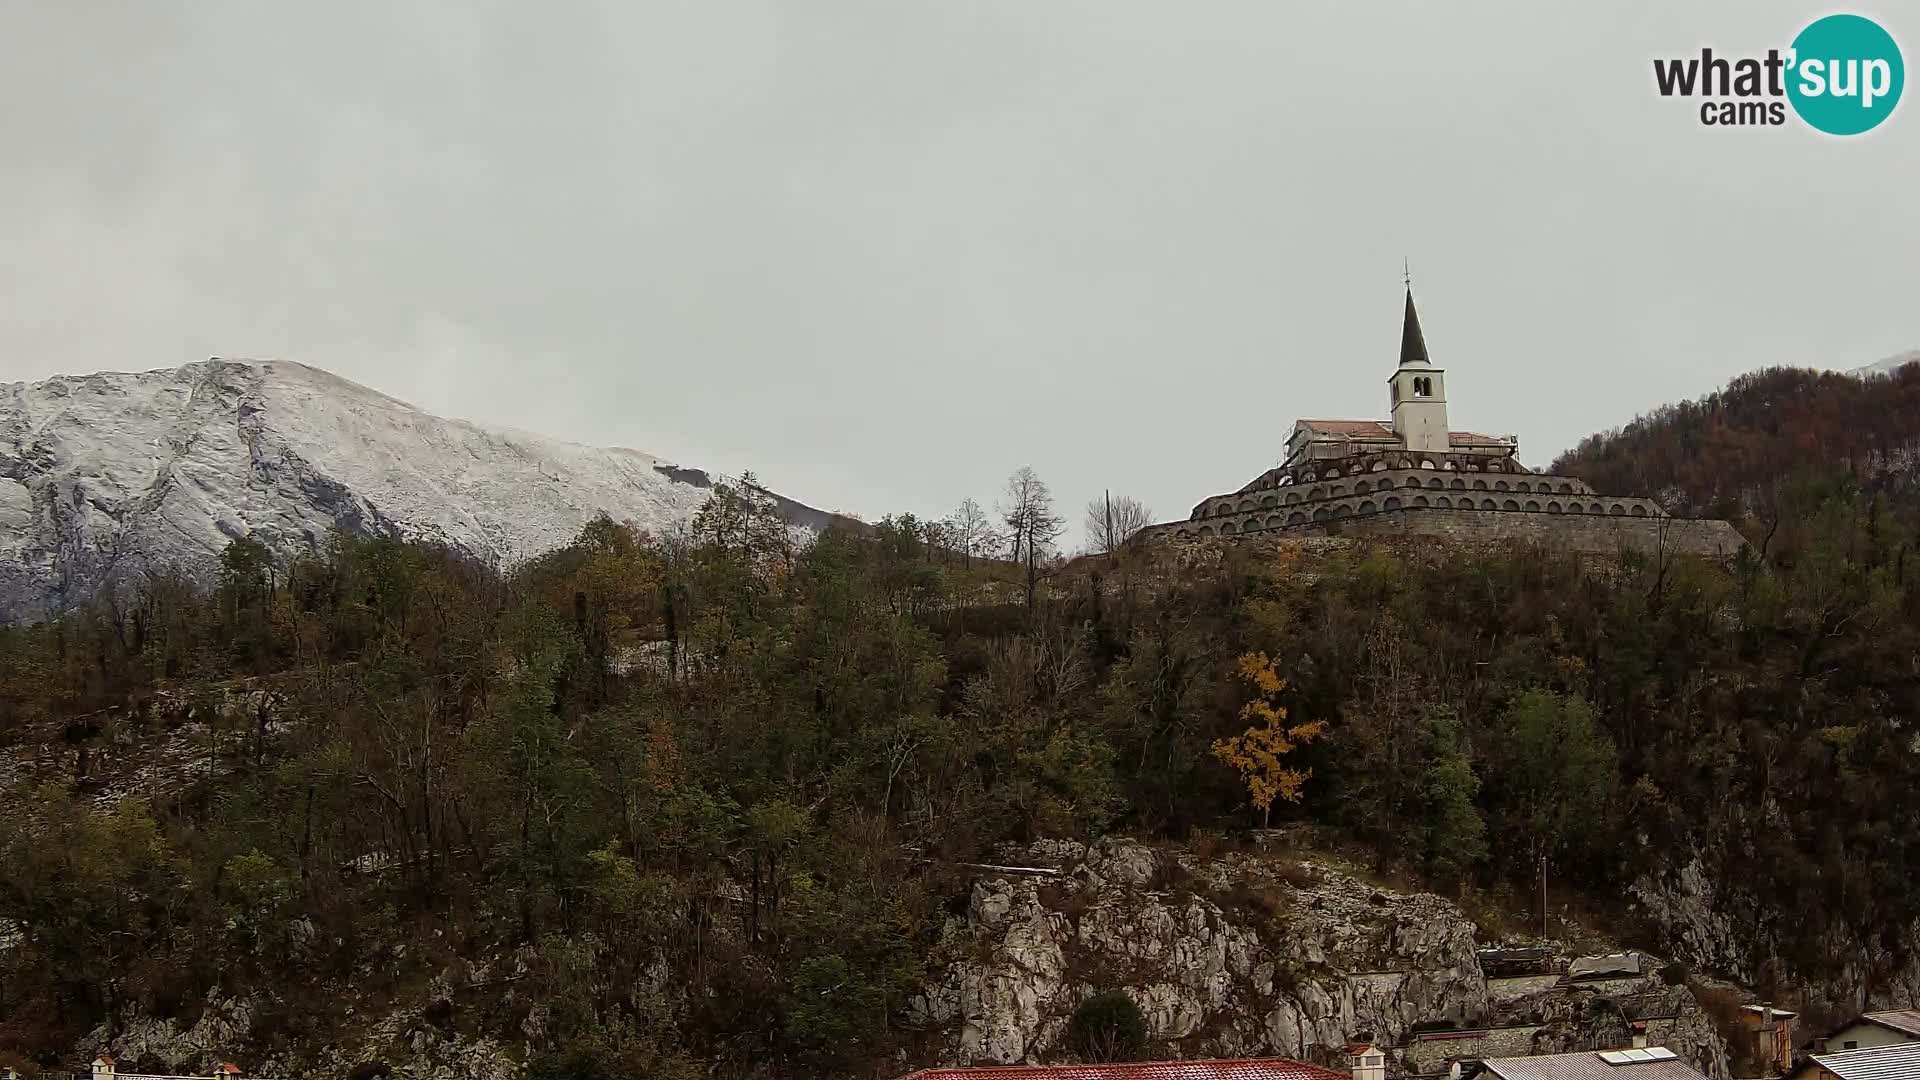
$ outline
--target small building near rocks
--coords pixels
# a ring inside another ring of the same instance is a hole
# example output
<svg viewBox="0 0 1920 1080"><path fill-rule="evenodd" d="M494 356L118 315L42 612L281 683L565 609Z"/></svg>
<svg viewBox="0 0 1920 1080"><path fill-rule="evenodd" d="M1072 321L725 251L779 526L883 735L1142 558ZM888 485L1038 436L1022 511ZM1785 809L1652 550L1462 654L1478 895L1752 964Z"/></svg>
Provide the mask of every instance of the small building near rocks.
<svg viewBox="0 0 1920 1080"><path fill-rule="evenodd" d="M1534 978L1559 975L1563 969L1551 948L1534 946L1530 947L1502 947L1477 949L1476 956L1485 977L1489 979Z"/></svg>
<svg viewBox="0 0 1920 1080"><path fill-rule="evenodd" d="M1175 1061L992 1067L977 1068L963 1067L926 1069L910 1074L903 1080L1383 1080L1384 1058L1363 1065L1356 1054L1354 1071L1350 1074L1299 1061L1280 1058L1220 1060L1202 1059ZM1380 1067L1380 1073L1361 1073L1362 1068Z"/></svg>
<svg viewBox="0 0 1920 1080"><path fill-rule="evenodd" d="M1814 1053L1835 1052L1907 1043L1920 1042L1920 1009L1903 1009L1865 1013L1857 1017L1845 1026L1815 1043Z"/></svg>
<svg viewBox="0 0 1920 1080"><path fill-rule="evenodd" d="M1912 1080L1920 1075L1920 1041L1916 1041L1847 1050L1824 1054L1816 1053L1807 1059L1789 1075L1789 1080Z"/></svg>
<svg viewBox="0 0 1920 1080"><path fill-rule="evenodd" d="M1565 978L1569 986L1606 993L1627 993L1640 988L1655 974L1653 963L1643 954L1636 952L1617 953L1576 958L1569 962Z"/></svg>
<svg viewBox="0 0 1920 1080"><path fill-rule="evenodd" d="M1494 1080L1705 1080L1704 1076L1671 1051L1660 1046L1612 1051L1599 1051L1485 1060L1475 1069L1462 1075L1468 1080L1476 1076Z"/></svg>
<svg viewBox="0 0 1920 1080"><path fill-rule="evenodd" d="M229 1062L221 1062L214 1067L209 1077L196 1074L170 1074L129 1072L121 1071L115 1058L105 1053L94 1059L89 1065L88 1080L237 1080L245 1074L239 1065Z"/></svg>
<svg viewBox="0 0 1920 1080"><path fill-rule="evenodd" d="M1741 1024L1747 1040L1746 1052L1753 1061L1764 1064L1772 1075L1786 1074L1793 1066L1793 1025L1798 1013L1773 1007L1770 1003L1741 1006Z"/></svg>

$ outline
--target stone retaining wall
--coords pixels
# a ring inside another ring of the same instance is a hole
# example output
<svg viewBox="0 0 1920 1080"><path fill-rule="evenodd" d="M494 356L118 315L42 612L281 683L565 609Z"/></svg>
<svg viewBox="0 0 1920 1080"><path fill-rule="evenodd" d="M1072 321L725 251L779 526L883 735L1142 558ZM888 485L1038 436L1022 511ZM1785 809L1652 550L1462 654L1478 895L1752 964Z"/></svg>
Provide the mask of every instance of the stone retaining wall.
<svg viewBox="0 0 1920 1080"><path fill-rule="evenodd" d="M1413 1037L1399 1052L1403 1067L1409 1074L1430 1075L1444 1073L1454 1061L1529 1056L1558 1049L1559 1040L1552 1029L1543 1025L1524 1025L1469 1032L1437 1033Z"/></svg>
<svg viewBox="0 0 1920 1080"><path fill-rule="evenodd" d="M1431 537L1466 543L1536 543L1594 553L1615 553L1623 549L1653 551L1662 548L1670 552L1716 558L1730 557L1746 546L1743 538L1727 521L1587 513L1573 514L1536 510L1400 507L1323 521L1216 534L1209 523L1173 522L1144 529L1139 539L1148 543L1207 538L1217 535L1259 537Z"/></svg>
<svg viewBox="0 0 1920 1080"><path fill-rule="evenodd" d="M1614 552L1624 548L1645 551L1658 550L1709 557L1730 557L1746 546L1743 537L1728 523L1720 520L1571 515L1524 511L1493 511L1426 508L1394 510L1285 532L1312 535L1434 537L1467 542L1510 542L1537 543L1591 552Z"/></svg>
<svg viewBox="0 0 1920 1080"><path fill-rule="evenodd" d="M1187 522L1171 522L1154 528L1179 538L1227 535L1293 527L1405 508L1473 509L1644 517L1662 517L1663 511L1650 499L1596 495L1588 485L1573 478L1543 475L1464 474L1417 469L1382 471L1215 497L1201 504Z"/></svg>

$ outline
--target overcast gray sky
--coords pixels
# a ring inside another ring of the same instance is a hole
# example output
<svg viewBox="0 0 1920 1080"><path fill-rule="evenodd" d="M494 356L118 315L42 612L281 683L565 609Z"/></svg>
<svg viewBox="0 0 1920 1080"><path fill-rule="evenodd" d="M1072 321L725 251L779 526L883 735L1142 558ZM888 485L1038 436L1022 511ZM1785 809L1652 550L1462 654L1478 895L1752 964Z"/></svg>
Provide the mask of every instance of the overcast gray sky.
<svg viewBox="0 0 1920 1080"><path fill-rule="evenodd" d="M1400 331L1402 257L1409 257L1431 354L1447 368L1454 426L1520 435L1523 459L1538 466L1584 435L1765 364L1853 367L1920 344L1920 100L1865 137L1834 140L1803 127L1703 128L1693 105L1654 94L1652 58L1782 47L1826 6L1806 3L1427 3L991 0L501 4L460 2L45 4L3 0L0 33L0 382L91 370L167 368L206 357L282 357L324 367L439 413L651 452L713 470L755 469L777 490L828 509L941 514L968 494L990 503L1010 469L1031 463L1072 508L1111 486L1173 518L1274 463L1295 416L1381 416ZM1882 3L1872 14L1920 61L1920 10Z"/></svg>

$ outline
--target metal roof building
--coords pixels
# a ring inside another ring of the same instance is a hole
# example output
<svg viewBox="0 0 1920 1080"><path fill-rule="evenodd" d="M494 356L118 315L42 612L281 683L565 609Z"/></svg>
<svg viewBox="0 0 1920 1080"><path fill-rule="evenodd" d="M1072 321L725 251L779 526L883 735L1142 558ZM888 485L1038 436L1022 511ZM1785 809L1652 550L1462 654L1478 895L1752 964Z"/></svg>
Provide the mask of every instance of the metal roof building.
<svg viewBox="0 0 1920 1080"><path fill-rule="evenodd" d="M910 1074L905 1080L1351 1080L1349 1074L1293 1060L1277 1059L1204 1060L1071 1065L928 1069Z"/></svg>
<svg viewBox="0 0 1920 1080"><path fill-rule="evenodd" d="M1668 1049L1652 1048L1597 1052L1587 1052L1486 1060L1481 1063L1481 1076L1490 1074L1503 1080L1706 1080L1703 1076Z"/></svg>
<svg viewBox="0 0 1920 1080"><path fill-rule="evenodd" d="M1813 1055L1808 1063L1793 1075L1798 1078L1831 1077L1840 1080L1913 1080L1920 1077L1920 1041Z"/></svg>
<svg viewBox="0 0 1920 1080"><path fill-rule="evenodd" d="M1567 973L1569 980L1574 981L1631 977L1647 974L1647 968L1642 955L1632 952L1578 958L1570 962Z"/></svg>

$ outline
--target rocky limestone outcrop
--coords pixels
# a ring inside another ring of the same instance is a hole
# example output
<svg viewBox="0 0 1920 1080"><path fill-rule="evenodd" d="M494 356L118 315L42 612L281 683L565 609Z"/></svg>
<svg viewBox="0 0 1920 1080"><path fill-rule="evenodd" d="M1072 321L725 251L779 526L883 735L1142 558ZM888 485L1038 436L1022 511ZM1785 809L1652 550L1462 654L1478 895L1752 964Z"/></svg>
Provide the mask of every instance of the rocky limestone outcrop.
<svg viewBox="0 0 1920 1080"><path fill-rule="evenodd" d="M209 1075L216 1064L239 1057L249 1075L268 1077L344 1077L368 1074L369 1069L393 1080L517 1080L524 1073L523 1050L496 1038L468 1036L436 1023L431 1013L453 993L444 975L432 981L424 1002L393 1006L353 1027L353 1037L324 1045L299 1047L252 1060L241 1049L260 1045L259 1015L277 1004L263 998L247 1000L211 997L194 1024L136 1014L124 1016L114 1026L95 1029L76 1048L77 1060L105 1052L121 1062L163 1068L180 1075Z"/></svg>
<svg viewBox="0 0 1920 1080"><path fill-rule="evenodd" d="M198 1019L188 1026L175 1019L159 1019L137 1014L125 1018L112 1030L102 1026L82 1041L80 1057L103 1052L126 1064L158 1066L182 1075L210 1075L214 1066L231 1059L235 1049L249 1037L254 1023L254 1004L247 1000L221 997L217 993L208 1000Z"/></svg>
<svg viewBox="0 0 1920 1080"><path fill-rule="evenodd" d="M1182 1056L1313 1055L1315 1048L1338 1047L1362 1032L1379 1041L1398 1041L1414 1023L1471 1019L1487 1011L1486 984L1475 955L1474 925L1438 896L1395 894L1311 863L1249 855L1199 861L1121 841L1042 844L1022 854L1025 862L1059 866L1058 875L985 875L976 882L966 913L951 920L944 933L942 973L911 1006L911 1015L942 1041L942 1059L966 1064L1048 1061L1063 1055L1066 1026L1078 1002L1102 989L1120 987L1140 1005L1154 1039Z"/></svg>
<svg viewBox="0 0 1920 1080"><path fill-rule="evenodd" d="M1635 882L1629 891L1675 959L1695 969L1744 985L1759 984L1779 953L1783 934L1769 910L1742 882L1739 874L1716 869L1705 852L1696 850L1665 868L1650 871ZM1821 953L1841 960L1823 977L1794 976L1795 1005L1833 1014L1920 1007L1920 921L1906 926L1892 949L1884 939L1861 941L1853 928L1834 918L1819 932Z"/></svg>
<svg viewBox="0 0 1920 1080"><path fill-rule="evenodd" d="M1443 1071L1455 1057L1553 1053L1625 1044L1630 1018L1713 1080L1728 1078L1727 1046L1685 983L1668 983L1658 958L1645 958L1638 976L1574 988L1556 974L1496 999L1479 963L1477 927L1455 905L1437 896L1378 888L1319 859L1255 851L1200 858L1119 839L1088 846L1050 841L1004 855L1009 866L981 869L964 909L945 926L933 980L910 1005L909 1016L932 1040L939 1063L1010 1064L1071 1060L1068 1030L1076 1006L1096 992L1119 988L1141 1008L1157 1053L1181 1057L1283 1056L1339 1062L1339 1048L1358 1037L1389 1047L1394 1071ZM1446 1028L1452 1035L1423 1049L1418 1032Z"/></svg>
<svg viewBox="0 0 1920 1080"><path fill-rule="evenodd" d="M1681 962L1748 983L1754 979L1760 961L1754 954L1752 934L1739 931L1733 909L1737 903L1723 890L1698 853L1666 872L1643 874L1629 889L1630 894L1665 935L1667 947ZM1750 925L1751 905L1739 904L1748 912Z"/></svg>

